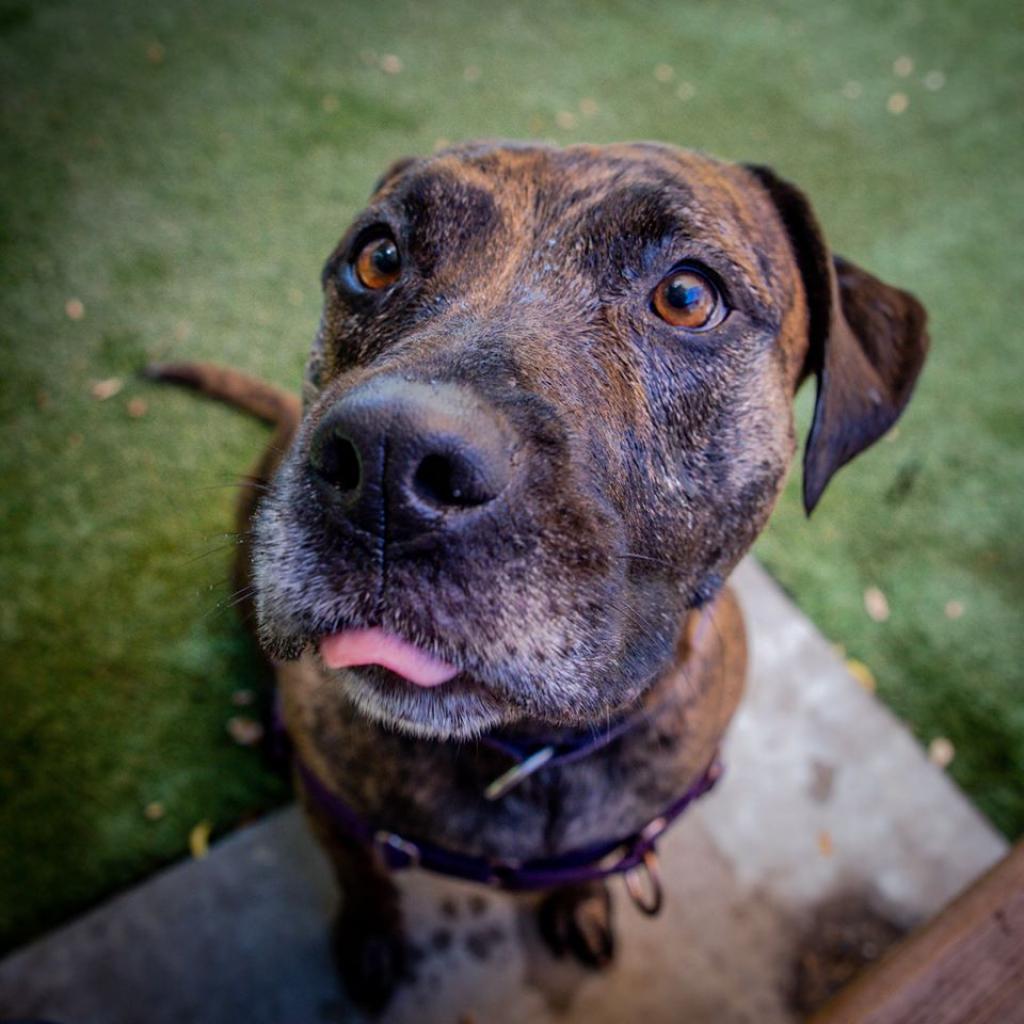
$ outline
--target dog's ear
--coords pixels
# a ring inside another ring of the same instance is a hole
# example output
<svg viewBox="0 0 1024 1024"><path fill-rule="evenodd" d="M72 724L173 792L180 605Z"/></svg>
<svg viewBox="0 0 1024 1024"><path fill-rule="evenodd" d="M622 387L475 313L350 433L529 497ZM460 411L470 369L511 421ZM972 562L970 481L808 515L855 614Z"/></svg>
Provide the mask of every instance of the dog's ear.
<svg viewBox="0 0 1024 1024"><path fill-rule="evenodd" d="M816 374L817 390L813 419L804 454L803 497L806 514L812 512L833 474L892 427L909 400L927 352L926 311L913 295L888 285L844 259L831 254L807 197L797 188L766 167L750 166L750 170L769 194L786 228L804 285L809 313L809 347L803 375Z"/></svg>
<svg viewBox="0 0 1024 1024"><path fill-rule="evenodd" d="M375 196L383 187L394 179L398 177L406 170L416 162L418 158L410 156L406 156L395 160L376 181L371 191L371 196Z"/></svg>

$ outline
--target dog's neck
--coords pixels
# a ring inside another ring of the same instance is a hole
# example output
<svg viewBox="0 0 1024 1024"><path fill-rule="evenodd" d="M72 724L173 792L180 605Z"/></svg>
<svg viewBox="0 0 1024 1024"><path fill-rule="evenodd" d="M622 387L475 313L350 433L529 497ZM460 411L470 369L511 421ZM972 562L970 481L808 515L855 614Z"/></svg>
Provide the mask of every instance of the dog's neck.
<svg viewBox="0 0 1024 1024"><path fill-rule="evenodd" d="M698 647L703 624L711 619L708 612L689 612L682 623L672 665L656 676L631 705L616 716L610 716L599 723L588 723L582 730L578 727L553 728L537 723L529 723L526 729L505 729L482 736L481 742L500 751L514 760L513 765L490 782L483 793L488 800L500 799L534 773L547 766L570 764L596 754L655 716L679 693L680 681L685 684L691 677L690 668Z"/></svg>

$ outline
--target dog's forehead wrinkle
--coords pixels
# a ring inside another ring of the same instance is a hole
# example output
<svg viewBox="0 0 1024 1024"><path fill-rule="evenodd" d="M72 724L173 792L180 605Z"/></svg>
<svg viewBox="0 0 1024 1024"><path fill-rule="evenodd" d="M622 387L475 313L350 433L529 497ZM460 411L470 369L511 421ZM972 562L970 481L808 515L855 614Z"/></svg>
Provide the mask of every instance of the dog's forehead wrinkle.
<svg viewBox="0 0 1024 1024"><path fill-rule="evenodd" d="M681 183L655 180L641 180L615 186L609 191L595 190L581 199L580 209L572 211L574 216L582 219L587 223L621 230L634 226L643 229L649 224L670 223L690 215L698 203L693 190Z"/></svg>
<svg viewBox="0 0 1024 1024"><path fill-rule="evenodd" d="M547 231L548 223L536 225L534 231L543 238L543 244L534 248L530 258L546 272L559 272L562 268L554 258L554 252L563 249L583 268L606 280L618 272L628 280L639 273L686 258L703 259L724 275L738 280L764 303L771 302L771 290L765 287L765 269L771 262L757 243L760 231L746 216L732 196L706 195L684 184L654 181L617 186L608 194L597 187L578 207L561 211L561 229ZM557 209L557 200L551 199L547 207Z"/></svg>
<svg viewBox="0 0 1024 1024"><path fill-rule="evenodd" d="M459 212L468 206L478 204L489 209L495 205L495 194L489 182L481 176L473 174L471 166L450 167L443 165L429 166L408 177L387 196L389 203L397 206L409 216L444 214L451 211Z"/></svg>
<svg viewBox="0 0 1024 1024"><path fill-rule="evenodd" d="M720 172L722 165L707 158L661 146L629 145L599 149L590 146L562 151L533 147L494 146L450 152L427 162L423 168L406 176L389 194L389 202L400 201L426 218L420 229L432 232L442 244L448 231L461 232L477 246L490 239L487 262L469 267L484 295L495 296L517 273L539 287L573 280L578 262L616 262L627 283L632 273L629 256L649 265L661 255L671 260L674 245L682 256L705 256L731 277L739 275L762 303L771 299L763 278L771 262L756 243L757 224L745 207L742 191ZM715 247L711 238L727 243Z"/></svg>

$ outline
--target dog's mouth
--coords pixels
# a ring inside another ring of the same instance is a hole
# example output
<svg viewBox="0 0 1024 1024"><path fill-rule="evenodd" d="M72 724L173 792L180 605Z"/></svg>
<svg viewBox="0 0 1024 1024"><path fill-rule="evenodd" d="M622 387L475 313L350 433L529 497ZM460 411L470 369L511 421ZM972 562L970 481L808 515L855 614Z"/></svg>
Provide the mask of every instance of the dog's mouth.
<svg viewBox="0 0 1024 1024"><path fill-rule="evenodd" d="M413 619L407 610L383 609L377 604L365 615L350 605L343 616L322 611L324 619L297 632L286 651L276 648L282 658L311 655L333 683L369 720L416 737L435 739L469 739L526 719L575 728L603 718L634 698L663 668L664 652L670 651L674 632L664 616L657 617L637 643L627 643L613 621L599 634L582 630L581 625L593 626L602 618L596 610L588 620L567 619L561 634L552 629L546 634L502 624L502 629L471 642L448 614L443 631L434 629L419 606L420 619Z"/></svg>
<svg viewBox="0 0 1024 1024"><path fill-rule="evenodd" d="M394 634L380 628L343 629L322 637L319 642L319 653L326 667L335 670L357 667L379 666L417 687L432 688L448 682L458 674L458 669L427 651Z"/></svg>
<svg viewBox="0 0 1024 1024"><path fill-rule="evenodd" d="M470 657L471 665L455 665L433 652L422 640L415 644L389 629L376 625L343 627L321 635L310 644L323 667L363 713L380 724L418 737L434 739L468 739L520 718L522 713L501 678L501 670L494 673Z"/></svg>

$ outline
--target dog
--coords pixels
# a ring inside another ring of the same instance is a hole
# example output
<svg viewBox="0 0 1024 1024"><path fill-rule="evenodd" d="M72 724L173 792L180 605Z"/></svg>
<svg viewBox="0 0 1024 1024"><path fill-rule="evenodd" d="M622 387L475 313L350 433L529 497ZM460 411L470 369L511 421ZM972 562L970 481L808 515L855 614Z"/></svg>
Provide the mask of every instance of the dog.
<svg viewBox="0 0 1024 1024"><path fill-rule="evenodd" d="M333 934L337 961L352 998L369 1009L381 1009L408 968L399 899L388 868L440 849L458 866L492 864L485 882L522 882L522 865L549 865L540 929L552 948L598 968L613 954L612 912L604 870L565 871L566 853L608 850L608 838L634 837L626 882L637 901L654 910L653 837L667 822L665 809L707 787L714 756L742 692L746 656L742 618L725 581L770 517L797 449L792 398L806 377L816 379L816 403L803 461L803 497L809 515L833 474L894 424L910 397L927 352L926 313L917 300L831 253L807 197L775 172L653 143L568 147L485 141L393 164L324 266L322 315L299 400L232 371L196 364L155 367L152 375L184 382L250 409L279 426L239 516L247 536L239 584L251 584L259 639L275 666L284 723L296 749L298 791L344 892Z"/></svg>

